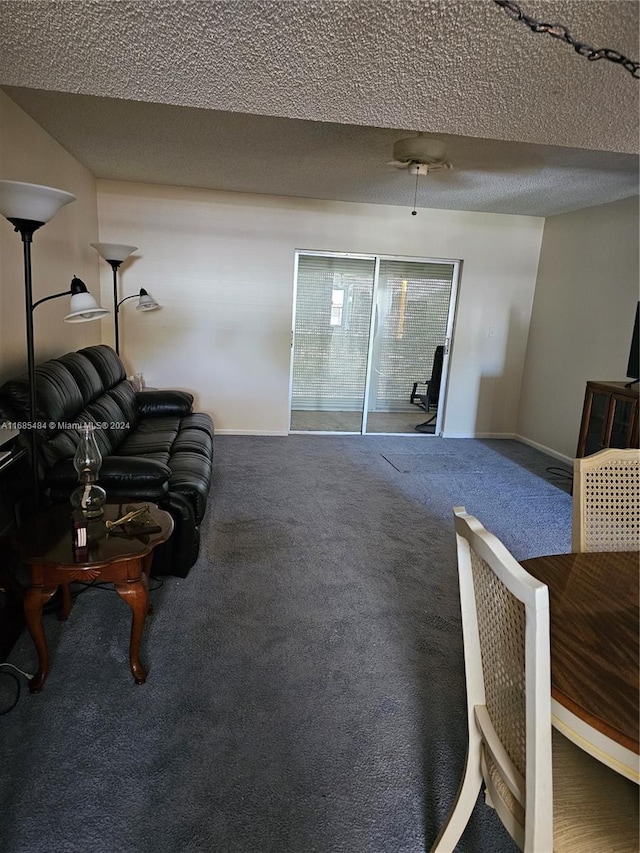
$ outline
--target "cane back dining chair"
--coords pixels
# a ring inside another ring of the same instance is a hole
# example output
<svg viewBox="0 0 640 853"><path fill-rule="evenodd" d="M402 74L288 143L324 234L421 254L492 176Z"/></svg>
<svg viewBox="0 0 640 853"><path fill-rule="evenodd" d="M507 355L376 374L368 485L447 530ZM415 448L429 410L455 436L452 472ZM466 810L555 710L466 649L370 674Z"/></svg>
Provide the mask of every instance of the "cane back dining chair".
<svg viewBox="0 0 640 853"><path fill-rule="evenodd" d="M493 807L519 848L528 853L638 853L638 788L573 744L551 727L549 608L548 588L524 570L502 543L461 507L454 508L467 693L468 747L465 770L454 805L431 850L452 853L469 820L484 781L486 803Z"/></svg>
<svg viewBox="0 0 640 853"><path fill-rule="evenodd" d="M640 549L640 451L636 449L620 449L610 448L574 461L572 545L573 552L612 551L634 551Z"/></svg>

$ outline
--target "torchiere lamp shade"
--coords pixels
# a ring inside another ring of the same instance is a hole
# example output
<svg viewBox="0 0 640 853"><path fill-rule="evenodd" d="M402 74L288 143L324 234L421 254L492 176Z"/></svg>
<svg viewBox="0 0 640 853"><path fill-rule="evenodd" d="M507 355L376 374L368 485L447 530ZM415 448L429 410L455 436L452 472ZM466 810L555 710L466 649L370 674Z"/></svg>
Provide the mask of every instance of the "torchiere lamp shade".
<svg viewBox="0 0 640 853"><path fill-rule="evenodd" d="M116 261L121 263L139 247L135 246L97 242L94 242L89 244L97 250L103 259L107 261Z"/></svg>
<svg viewBox="0 0 640 853"><path fill-rule="evenodd" d="M2 180L0 184L0 213L10 220L18 219L45 224L65 205L77 199L73 194L59 189L41 185L16 181Z"/></svg>

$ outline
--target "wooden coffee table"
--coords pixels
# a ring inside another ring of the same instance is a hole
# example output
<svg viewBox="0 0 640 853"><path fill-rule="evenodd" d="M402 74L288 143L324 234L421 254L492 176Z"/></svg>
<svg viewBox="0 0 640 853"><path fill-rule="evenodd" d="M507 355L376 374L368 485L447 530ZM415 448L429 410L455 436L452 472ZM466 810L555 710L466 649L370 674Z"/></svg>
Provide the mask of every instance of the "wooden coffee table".
<svg viewBox="0 0 640 853"><path fill-rule="evenodd" d="M43 606L61 586L63 600L60 618L66 620L70 612L72 601L70 586L72 582L113 582L117 594L132 608L132 622L129 651L130 666L136 685L146 682L146 672L139 659L139 646L149 605L148 582L154 548L169 538L173 531L173 518L153 504L128 502L121 504L105 504L103 518L88 524L88 551L79 558L73 547L71 511L70 505L58 505L39 514L17 529L13 541L23 561L30 565L31 585L25 592L24 605L26 623L37 650L39 665L38 671L29 684L32 694L40 691L49 672L49 656L41 617ZM128 536L107 532L105 521L121 518L130 508L148 506L152 519L160 531Z"/></svg>

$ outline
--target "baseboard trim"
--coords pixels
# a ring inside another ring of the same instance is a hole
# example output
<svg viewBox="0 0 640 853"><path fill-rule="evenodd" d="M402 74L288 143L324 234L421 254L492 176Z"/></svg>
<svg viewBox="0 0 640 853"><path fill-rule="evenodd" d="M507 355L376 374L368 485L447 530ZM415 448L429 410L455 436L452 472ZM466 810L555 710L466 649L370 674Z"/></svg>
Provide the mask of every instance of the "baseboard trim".
<svg viewBox="0 0 640 853"><path fill-rule="evenodd" d="M443 438L460 439L504 439L515 440L527 445L543 453L559 460L563 462L573 469L574 459L540 443L521 435L517 433L475 433L471 434L465 433L444 433Z"/></svg>
<svg viewBox="0 0 640 853"><path fill-rule="evenodd" d="M574 459L558 452L555 450L531 439L515 434L514 438L519 441L561 461L562 461L566 464L573 470Z"/></svg>
<svg viewBox="0 0 640 853"><path fill-rule="evenodd" d="M215 435L243 435L266 436L278 436L285 437L289 434L288 431L270 430L250 430L228 429L219 429L215 428Z"/></svg>
<svg viewBox="0 0 640 853"><path fill-rule="evenodd" d="M504 439L509 440L518 439L517 435L510 433L454 433L444 432L442 438L459 439Z"/></svg>

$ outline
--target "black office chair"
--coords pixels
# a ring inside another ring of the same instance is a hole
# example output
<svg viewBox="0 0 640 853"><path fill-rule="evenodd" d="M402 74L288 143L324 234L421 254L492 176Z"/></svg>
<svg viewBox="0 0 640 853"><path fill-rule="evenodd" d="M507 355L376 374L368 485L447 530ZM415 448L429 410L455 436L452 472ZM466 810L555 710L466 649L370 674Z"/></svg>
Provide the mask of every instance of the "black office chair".
<svg viewBox="0 0 640 853"><path fill-rule="evenodd" d="M431 417L413 428L417 431L428 431L426 428L431 426L437 417L437 409L438 405L442 373L444 353L444 345L438 345L435 350L432 368L431 377L423 382L414 382L411 394L410 402L419 406L428 413L435 410ZM418 385L426 386L424 393L418 393Z"/></svg>

